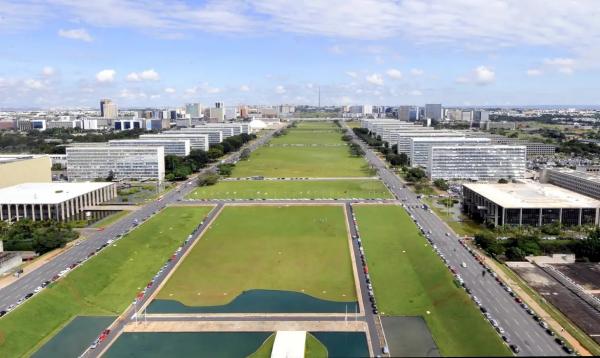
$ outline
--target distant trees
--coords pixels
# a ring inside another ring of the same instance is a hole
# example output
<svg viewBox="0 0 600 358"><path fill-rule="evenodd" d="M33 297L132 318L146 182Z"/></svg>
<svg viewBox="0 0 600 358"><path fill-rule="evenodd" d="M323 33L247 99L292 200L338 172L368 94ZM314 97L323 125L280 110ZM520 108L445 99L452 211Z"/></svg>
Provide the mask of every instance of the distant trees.
<svg viewBox="0 0 600 358"><path fill-rule="evenodd" d="M218 171L220 175L228 177L229 176L230 176L235 166L235 164L224 163L218 165Z"/></svg>
<svg viewBox="0 0 600 358"><path fill-rule="evenodd" d="M200 187L213 185L217 183L219 179L219 175L215 173L211 172L208 172L203 174L198 177L198 186Z"/></svg>
<svg viewBox="0 0 600 358"><path fill-rule="evenodd" d="M423 169L416 167L412 168L409 168L406 172L405 176L405 180L412 183L416 183L421 181L426 178L426 174Z"/></svg>
<svg viewBox="0 0 600 358"><path fill-rule="evenodd" d="M434 187L435 185L438 189L443 190L445 191L449 189L449 186L446 180L442 179L437 179L433 181Z"/></svg>
<svg viewBox="0 0 600 358"><path fill-rule="evenodd" d="M34 251L39 254L43 254L56 248L63 247L66 243L75 239L78 237L78 233L74 231L67 223L56 221L34 221L27 219L22 219L8 226L5 222L0 222L0 238L4 243L4 248L8 251Z"/></svg>

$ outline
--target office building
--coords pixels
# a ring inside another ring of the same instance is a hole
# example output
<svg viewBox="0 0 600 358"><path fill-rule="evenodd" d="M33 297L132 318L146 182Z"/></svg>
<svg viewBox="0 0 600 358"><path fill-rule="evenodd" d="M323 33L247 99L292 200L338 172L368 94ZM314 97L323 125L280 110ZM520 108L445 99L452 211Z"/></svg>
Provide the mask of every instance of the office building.
<svg viewBox="0 0 600 358"><path fill-rule="evenodd" d="M538 142L531 142L514 138L510 138L502 136L488 136L492 139L492 144L511 145L525 145L527 148L527 157L530 158L552 156L555 154L557 147L555 145Z"/></svg>
<svg viewBox="0 0 600 358"><path fill-rule="evenodd" d="M509 225L514 226L540 226L557 222L564 226L587 225L597 225L600 201L550 184L543 184L532 182L517 184L513 183L501 184L463 184L463 195L462 208L465 213L473 219L497 226Z"/></svg>
<svg viewBox="0 0 600 358"><path fill-rule="evenodd" d="M38 183L48 183L52 181L51 170L52 162L50 157L46 155L0 155L0 188L6 187L29 182Z"/></svg>
<svg viewBox="0 0 600 358"><path fill-rule="evenodd" d="M191 146L189 139L159 139L142 138L138 139L110 140L108 143L109 146L132 147L142 146L143 147L164 147L164 154L167 155L181 156L182 157L190 154Z"/></svg>
<svg viewBox="0 0 600 358"><path fill-rule="evenodd" d="M438 123L441 121L442 117L442 105L440 104L426 104L425 107L425 118L431 119L432 124L433 123Z"/></svg>
<svg viewBox="0 0 600 358"><path fill-rule="evenodd" d="M74 183L55 182L53 183L24 183L0 189L0 220L11 222L18 221L22 219L30 219L34 221L43 220L56 220L63 221L84 219L84 211L88 208L110 200L117 196L116 183L98 182Z"/></svg>
<svg viewBox="0 0 600 358"><path fill-rule="evenodd" d="M397 147L397 154L406 153L409 157L411 148L411 138L424 137L451 137L464 138L465 136L464 132L457 131L453 131L435 130L431 128L422 126L423 130L417 131L418 130L398 132L395 134ZM392 144L394 142L389 142Z"/></svg>
<svg viewBox="0 0 600 358"><path fill-rule="evenodd" d="M231 129L225 129L213 128L209 127L205 128L201 127L188 128L182 129L163 132L165 134L204 134L208 135L209 144L217 144L222 142L225 137L224 132L232 133L234 131Z"/></svg>
<svg viewBox="0 0 600 358"><path fill-rule="evenodd" d="M201 104L199 103L190 103L185 105L186 114L187 114L192 118L202 118L203 116L203 110L204 110Z"/></svg>
<svg viewBox="0 0 600 358"><path fill-rule="evenodd" d="M130 146L126 147L108 146L83 146L79 147L66 147L67 163L67 174L69 181L91 181L99 179L104 179L111 176L116 180L135 180L139 181L148 180L152 180L163 181L165 173L164 156L164 146L152 147Z"/></svg>
<svg viewBox="0 0 600 358"><path fill-rule="evenodd" d="M473 111L473 126L479 128L485 128L488 123L490 123L489 116L489 111L483 110L477 110Z"/></svg>
<svg viewBox="0 0 600 358"><path fill-rule="evenodd" d="M482 122L482 125L480 125L480 128L487 130L498 129L511 130L515 130L516 128L516 122L508 122L504 121L500 122L493 122L488 120L487 122Z"/></svg>
<svg viewBox="0 0 600 358"><path fill-rule="evenodd" d="M600 175L596 172L588 172L563 168L548 168L543 170L540 178L540 182L552 184L575 192L584 195L600 200Z"/></svg>
<svg viewBox="0 0 600 358"><path fill-rule="evenodd" d="M525 177L526 165L526 146L519 146L486 145L484 146L434 146L430 148L429 161L427 168L427 174L431 180L441 179L452 180L497 181L500 179L521 179Z"/></svg>
<svg viewBox="0 0 600 358"><path fill-rule="evenodd" d="M117 131L124 130L139 129L144 128L143 121L142 119L132 118L128 118L130 119L122 119L114 120L113 123L113 129Z"/></svg>
<svg viewBox="0 0 600 358"><path fill-rule="evenodd" d="M107 99L102 99L100 102L100 113L101 117L106 118L117 118L118 116L118 108L116 104L111 101L113 100Z"/></svg>
<svg viewBox="0 0 600 358"><path fill-rule="evenodd" d="M209 149L209 143L208 134L190 133L185 133L173 132L170 131L157 134L148 134L140 135L139 138L144 140L149 139L186 139L190 141L191 150L198 149L206 151L210 150Z"/></svg>
<svg viewBox="0 0 600 358"><path fill-rule="evenodd" d="M412 167L416 167L419 166L425 168L429 165L429 155L433 146L472 146L476 145L481 146L490 144L490 138L446 137L414 137L410 139L410 153L409 155Z"/></svg>

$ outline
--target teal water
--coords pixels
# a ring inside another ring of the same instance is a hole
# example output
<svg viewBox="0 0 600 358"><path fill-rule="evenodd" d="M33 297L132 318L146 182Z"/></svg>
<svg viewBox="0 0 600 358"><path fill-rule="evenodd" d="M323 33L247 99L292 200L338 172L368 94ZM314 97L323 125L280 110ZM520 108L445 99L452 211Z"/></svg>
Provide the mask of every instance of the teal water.
<svg viewBox="0 0 600 358"><path fill-rule="evenodd" d="M108 316L77 316L51 339L32 355L33 358L53 358L78 357L100 334L104 330L114 321L116 317Z"/></svg>
<svg viewBox="0 0 600 358"><path fill-rule="evenodd" d="M328 349L328 358L338 358L342 357L347 358L351 358L368 357L369 355L368 345L365 333L361 332L312 332L310 333L321 342ZM380 352L375 352L376 354Z"/></svg>
<svg viewBox="0 0 600 358"><path fill-rule="evenodd" d="M123 333L106 353L104 357L113 358L138 357L150 358L155 357L199 357L222 358L237 357L242 358L254 353L271 334L270 332L204 332L178 333L164 332L162 333Z"/></svg>
<svg viewBox="0 0 600 358"><path fill-rule="evenodd" d="M358 309L357 302L342 302L323 300L299 292L275 290L250 290L242 293L229 303L225 305L213 306L187 306L178 301L172 300L155 300L147 307L147 313L342 313L346 312L351 313Z"/></svg>

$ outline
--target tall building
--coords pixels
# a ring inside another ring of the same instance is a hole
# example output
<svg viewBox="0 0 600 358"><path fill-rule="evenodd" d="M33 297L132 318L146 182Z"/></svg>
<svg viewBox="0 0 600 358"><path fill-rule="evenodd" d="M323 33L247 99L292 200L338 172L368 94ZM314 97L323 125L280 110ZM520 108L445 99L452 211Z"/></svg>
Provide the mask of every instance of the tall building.
<svg viewBox="0 0 600 358"><path fill-rule="evenodd" d="M117 118L118 116L118 109L117 104L113 103L111 99L102 99L100 102L100 107L101 117L108 118Z"/></svg>
<svg viewBox="0 0 600 358"><path fill-rule="evenodd" d="M399 106L398 115L398 119L401 121L410 121L410 118L411 106Z"/></svg>
<svg viewBox="0 0 600 358"><path fill-rule="evenodd" d="M552 168L550 169L544 169L540 178L540 182L553 184L558 186L596 199L600 199L600 174L586 172L563 168Z"/></svg>
<svg viewBox="0 0 600 358"><path fill-rule="evenodd" d="M148 134L140 135L139 139L145 140L150 139L186 139L190 141L190 145L192 150L197 149L208 151L209 149L209 141L208 134L190 133L178 133L177 131L173 132L170 131L157 134Z"/></svg>
<svg viewBox="0 0 600 358"><path fill-rule="evenodd" d="M427 167L427 173L430 179L490 181L496 181L500 179L520 179L524 178L526 169L526 146L486 145L484 146L436 146L430 148L429 163Z"/></svg>
<svg viewBox="0 0 600 358"><path fill-rule="evenodd" d="M473 124L475 127L482 128L486 128L487 123L489 123L489 111L483 110L477 110L473 111Z"/></svg>
<svg viewBox="0 0 600 358"><path fill-rule="evenodd" d="M201 118L203 115L203 108L201 104L199 103L189 103L185 105L186 114L189 114L191 118Z"/></svg>
<svg viewBox="0 0 600 358"><path fill-rule="evenodd" d="M467 138L455 137L415 137L410 139L411 145L410 155L411 165L414 166L420 166L426 169L429 164L429 156L431 151L431 147L442 146L461 146L490 145L490 138L473 138L465 137Z"/></svg>
<svg viewBox="0 0 600 358"><path fill-rule="evenodd" d="M191 145L189 139L163 139L141 138L139 139L134 139L112 140L108 142L108 146L135 147L139 146L144 147L164 147L164 155L186 156L190 154Z"/></svg>
<svg viewBox="0 0 600 358"><path fill-rule="evenodd" d="M425 107L425 118L431 119L432 123L438 123L441 121L442 117L442 105L440 104L426 104Z"/></svg>
<svg viewBox="0 0 600 358"><path fill-rule="evenodd" d="M66 147L67 165L67 174L69 181L93 181L99 178L103 179L112 174L115 180L152 180L163 181L165 174L165 166L164 160L165 152L163 146L153 147L130 146L124 147L100 145L96 146Z"/></svg>

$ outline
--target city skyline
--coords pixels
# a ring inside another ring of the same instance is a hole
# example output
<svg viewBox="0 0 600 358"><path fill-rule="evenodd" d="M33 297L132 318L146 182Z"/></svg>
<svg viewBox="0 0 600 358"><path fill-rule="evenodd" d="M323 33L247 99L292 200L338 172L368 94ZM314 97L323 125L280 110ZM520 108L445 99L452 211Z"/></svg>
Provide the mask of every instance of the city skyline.
<svg viewBox="0 0 600 358"><path fill-rule="evenodd" d="M175 106L188 102L212 103L222 101L229 105L244 103L269 105L284 103L317 105L320 86L322 106L366 103L388 105L438 103L452 106L593 105L599 102L596 79L600 46L594 40L600 30L594 19L600 10L593 1L547 3L540 1L354 1L308 1L301 5L290 1L210 1L199 4L183 1L96 1L92 3L58 0L45 2L1 0L0 5L0 36L4 44L0 64L0 108L97 107L98 98L112 98L121 108Z"/></svg>

